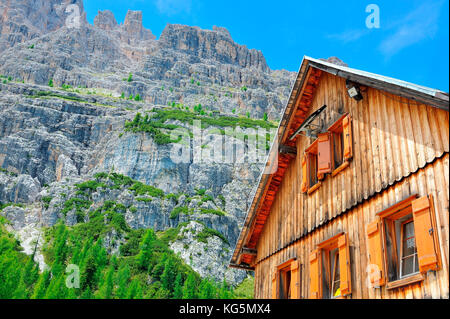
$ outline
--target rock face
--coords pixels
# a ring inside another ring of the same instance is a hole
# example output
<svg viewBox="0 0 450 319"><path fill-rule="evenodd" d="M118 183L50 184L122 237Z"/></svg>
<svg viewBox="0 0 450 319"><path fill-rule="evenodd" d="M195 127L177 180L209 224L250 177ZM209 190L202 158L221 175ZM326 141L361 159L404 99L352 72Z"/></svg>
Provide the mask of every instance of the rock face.
<svg viewBox="0 0 450 319"><path fill-rule="evenodd" d="M212 277L217 281L221 281L225 278L227 282L242 282L246 277L245 272L240 271L236 271L227 267L227 262L231 256L232 252L229 245L225 243L218 236L211 236L202 241L195 239L204 231L205 227L201 224L192 220L188 225L181 228L180 233L177 240L172 243L170 247L177 254L190 266L203 277Z"/></svg>
<svg viewBox="0 0 450 319"><path fill-rule="evenodd" d="M193 113L200 105L203 115L219 123L223 116L262 119L265 112L271 120L278 120L296 74L282 70L270 70L261 52L235 43L226 28L216 27L211 30L168 24L158 41L142 24L142 12L129 11L123 24L118 24L111 11L100 11L92 26L83 20L79 28L65 26L65 9L69 3L78 5L83 15L82 1L24 1L8 1L0 0L0 177L0 202L22 203L24 207L8 207L0 213L11 219L17 232L53 225L62 217L69 226L82 221L76 211L62 212L66 200L77 197L75 184L90 180L99 172L116 172L160 189L167 194L178 194L177 201L159 198L138 199L126 189L104 189L92 192L92 210L110 199L134 209L125 213L126 222L133 228L151 228L162 231L188 222L194 232L202 232L203 227L214 229L225 237L227 244L218 237L195 243L195 237L186 237L184 242L175 241L172 246L184 258L189 254L194 255L193 266L203 276L226 277L235 284L246 276L226 269L229 253L236 241L249 204L252 189L261 172L261 163L204 163L191 160L180 164L172 160L173 144L158 144L150 133L125 130L125 122L133 120L137 113L152 115L158 109L182 110ZM173 118L162 126L190 129L190 125ZM214 140L203 140L197 147L206 152L214 147ZM240 139L236 136L224 135L224 142L233 144ZM215 123L211 128L220 131L227 128ZM105 242L117 242L113 234ZM202 196L197 194L199 190L207 190ZM111 245L111 252L119 248ZM184 252L185 245L191 247ZM173 215L179 209L182 213Z"/></svg>
<svg viewBox="0 0 450 319"><path fill-rule="evenodd" d="M98 15L95 17L94 21L94 25L98 28L109 31L113 30L118 27L118 24L115 18L113 13L109 10L106 10L102 11L98 11Z"/></svg>
<svg viewBox="0 0 450 319"><path fill-rule="evenodd" d="M39 0L35 1L23 0L0 0L0 52L19 43L21 43L60 28L64 25L71 12L66 12L67 5L78 5L78 11L82 16L84 12L82 0ZM85 19L83 15L82 22Z"/></svg>
<svg viewBox="0 0 450 319"><path fill-rule="evenodd" d="M199 28L180 25L169 24L162 33L158 43L161 48L168 48L184 52L196 57L206 59L212 59L224 64L236 64L243 68L254 68L263 71L269 70L264 57L260 51L254 50L250 50L245 46L237 45L232 39L228 31L223 28L216 28L212 31L206 31Z"/></svg>

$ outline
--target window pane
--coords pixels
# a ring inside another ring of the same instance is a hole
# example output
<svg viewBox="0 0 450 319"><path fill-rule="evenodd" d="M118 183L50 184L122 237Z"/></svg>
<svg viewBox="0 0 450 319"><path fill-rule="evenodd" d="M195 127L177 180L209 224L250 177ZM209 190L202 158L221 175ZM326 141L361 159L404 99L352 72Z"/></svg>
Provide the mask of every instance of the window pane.
<svg viewBox="0 0 450 319"><path fill-rule="evenodd" d="M414 269L414 256L413 256L403 259L402 264L402 277L413 273L415 272Z"/></svg>
<svg viewBox="0 0 450 319"><path fill-rule="evenodd" d="M415 245L414 231L414 227L413 222L410 222L403 225L403 239L402 237L403 243L403 248L402 257L405 257L414 254L416 250Z"/></svg>
<svg viewBox="0 0 450 319"><path fill-rule="evenodd" d="M405 224L405 231L406 237L413 237L414 235L414 227L413 222L410 222Z"/></svg>
<svg viewBox="0 0 450 319"><path fill-rule="evenodd" d="M333 278L334 282L333 289L333 297L341 296L340 295L340 276L339 257L339 253L336 253L335 256L335 260L333 264L334 270L333 268L334 273L334 277Z"/></svg>
<svg viewBox="0 0 450 319"><path fill-rule="evenodd" d="M312 153L309 157L310 161L309 165L310 169L310 173L309 171L310 177L310 187L315 185L318 181L317 172L317 155L313 154Z"/></svg>

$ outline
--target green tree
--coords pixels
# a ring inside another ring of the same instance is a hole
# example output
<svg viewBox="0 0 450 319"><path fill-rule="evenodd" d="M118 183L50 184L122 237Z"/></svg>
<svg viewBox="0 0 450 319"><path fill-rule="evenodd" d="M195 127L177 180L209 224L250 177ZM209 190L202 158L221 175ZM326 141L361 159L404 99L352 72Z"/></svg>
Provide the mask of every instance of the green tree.
<svg viewBox="0 0 450 319"><path fill-rule="evenodd" d="M264 121L268 121L268 114L266 113L264 113L263 118Z"/></svg>
<svg viewBox="0 0 450 319"><path fill-rule="evenodd" d="M170 292L174 291L174 283L177 275L176 266L172 257L170 257L166 259L164 270L161 276L161 283L163 288Z"/></svg>
<svg viewBox="0 0 450 319"><path fill-rule="evenodd" d="M149 266L152 254L153 245L156 240L156 235L153 229L148 229L145 234L140 246L140 250L136 258L138 266L142 269L147 270Z"/></svg>
<svg viewBox="0 0 450 319"><path fill-rule="evenodd" d="M209 279L205 278L201 283L199 287L199 298L202 299L214 299L217 297L216 294L216 289Z"/></svg>
<svg viewBox="0 0 450 319"><path fill-rule="evenodd" d="M133 77L132 73L130 73L128 78L127 81L128 82L132 82L133 81Z"/></svg>
<svg viewBox="0 0 450 319"><path fill-rule="evenodd" d="M182 299L183 297L183 289L182 274L180 273L178 273L175 280L173 298L176 299Z"/></svg>
<svg viewBox="0 0 450 319"><path fill-rule="evenodd" d="M139 94L137 94L134 99L136 101L141 101L141 98Z"/></svg>
<svg viewBox="0 0 450 319"><path fill-rule="evenodd" d="M105 276L104 280L99 291L98 297L102 299L112 299L113 295L114 285L114 266L111 265L108 269Z"/></svg>
<svg viewBox="0 0 450 319"><path fill-rule="evenodd" d="M230 288L224 279L218 293L218 298L221 299L231 299L233 296L232 292Z"/></svg>
<svg viewBox="0 0 450 319"><path fill-rule="evenodd" d="M46 270L39 276L39 278L34 288L33 293L31 296L32 299L40 299L44 298L45 294L46 291L49 284L50 278L50 271Z"/></svg>
<svg viewBox="0 0 450 319"><path fill-rule="evenodd" d="M127 293L127 299L142 299L142 289L138 279L134 279L129 286Z"/></svg>
<svg viewBox="0 0 450 319"><path fill-rule="evenodd" d="M49 88L50 87L54 87L54 84L53 79L50 79L48 83Z"/></svg>
<svg viewBox="0 0 450 319"><path fill-rule="evenodd" d="M118 285L117 292L116 294L119 299L122 299L126 297L128 285L130 277L130 271L129 266L126 264L120 267L118 271Z"/></svg>
<svg viewBox="0 0 450 319"><path fill-rule="evenodd" d="M193 273L189 273L189 274L183 286L183 299L196 299L198 298L197 293L197 285L195 276Z"/></svg>

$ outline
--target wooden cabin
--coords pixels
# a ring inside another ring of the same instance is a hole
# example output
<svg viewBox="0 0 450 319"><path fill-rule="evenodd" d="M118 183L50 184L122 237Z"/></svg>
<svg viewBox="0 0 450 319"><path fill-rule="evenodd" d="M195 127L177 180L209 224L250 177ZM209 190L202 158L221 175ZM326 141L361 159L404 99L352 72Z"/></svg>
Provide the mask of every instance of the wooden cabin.
<svg viewBox="0 0 450 319"><path fill-rule="evenodd" d="M338 298L449 298L449 97L447 93L386 77L311 58L305 57L283 114L277 137L265 168L276 165L276 169L266 169L261 176L234 252L229 266L255 271L255 298L327 299Z"/></svg>

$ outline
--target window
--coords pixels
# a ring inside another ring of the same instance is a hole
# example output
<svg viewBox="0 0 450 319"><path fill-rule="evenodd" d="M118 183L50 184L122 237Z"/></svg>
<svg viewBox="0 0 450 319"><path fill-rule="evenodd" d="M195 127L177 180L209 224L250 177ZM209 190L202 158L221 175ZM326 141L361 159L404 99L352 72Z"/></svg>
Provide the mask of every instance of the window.
<svg viewBox="0 0 450 319"><path fill-rule="evenodd" d="M412 196L377 214L378 218L367 226L369 260L372 270L368 275L373 287L380 287L386 283L388 289L402 286L423 280L422 273L431 270L436 270L440 268L440 254L438 246L438 238L436 232L436 224L431 195L420 198Z"/></svg>
<svg viewBox="0 0 450 319"><path fill-rule="evenodd" d="M336 168L342 165L344 161L343 152L343 135L342 126L340 126L339 130L332 132L333 153L333 167Z"/></svg>
<svg viewBox="0 0 450 319"><path fill-rule="evenodd" d="M334 251L330 253L331 257L331 271L332 275L331 282L331 298L341 297L340 296L340 277L339 256L339 252L336 248Z"/></svg>
<svg viewBox="0 0 450 319"><path fill-rule="evenodd" d="M298 299L300 295L300 272L298 260L291 259L276 267L273 274L272 281L272 299Z"/></svg>
<svg viewBox="0 0 450 319"><path fill-rule="evenodd" d="M305 192L311 193L319 187L321 183L319 182L318 171L318 140L315 140L305 151L304 159L302 163L303 167L302 169L303 173L303 177L302 190Z"/></svg>
<svg viewBox="0 0 450 319"><path fill-rule="evenodd" d="M280 295L280 299L291 299L290 289L291 279L291 272L290 265L285 268L280 270L280 286L279 291Z"/></svg>
<svg viewBox="0 0 450 319"><path fill-rule="evenodd" d="M318 134L318 138L306 149L302 161L302 192L310 194L320 187L321 181L325 175L331 173L333 177L350 165L348 164L353 155L353 145L351 126L351 116L346 114L333 124L326 132Z"/></svg>
<svg viewBox="0 0 450 319"><path fill-rule="evenodd" d="M351 119L350 115L345 114L331 126L328 130L331 134L332 154L331 164L332 170L332 176L335 176L337 174L349 165L349 160L352 158L353 154L352 144L353 142L352 138Z"/></svg>
<svg viewBox="0 0 450 319"><path fill-rule="evenodd" d="M413 219L411 218L401 224L401 233L400 238L401 242L400 251L401 252L400 259L400 278L403 278L412 274L420 272L419 271L417 256L417 251L415 243L415 239Z"/></svg>
<svg viewBox="0 0 450 319"><path fill-rule="evenodd" d="M317 249L310 254L310 287L311 293L310 297L314 299L340 299L351 294L351 274L349 254L349 248L347 240L347 234L341 233L319 244Z"/></svg>

